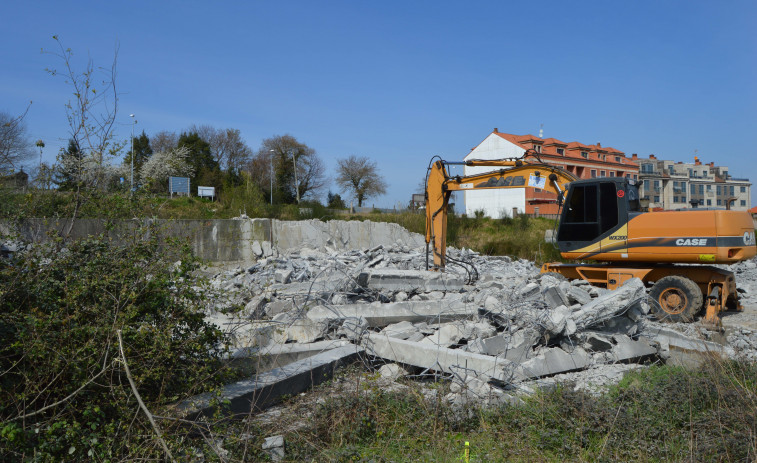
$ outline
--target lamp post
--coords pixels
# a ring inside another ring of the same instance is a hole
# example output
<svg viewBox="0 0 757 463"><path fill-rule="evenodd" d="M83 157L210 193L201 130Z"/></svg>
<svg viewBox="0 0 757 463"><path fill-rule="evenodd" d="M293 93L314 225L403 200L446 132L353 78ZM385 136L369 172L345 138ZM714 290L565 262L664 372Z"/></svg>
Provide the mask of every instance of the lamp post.
<svg viewBox="0 0 757 463"><path fill-rule="evenodd" d="M300 201L299 190L299 186L297 176L296 160L295 153L296 152L292 151L293 162L294 166L295 190L296 188L296 199L298 205Z"/></svg>
<svg viewBox="0 0 757 463"><path fill-rule="evenodd" d="M134 114L130 114L130 116L133 120L132 126L131 147L131 192L133 195L134 189L134 159L135 155L134 150L134 128L137 121Z"/></svg>
<svg viewBox="0 0 757 463"><path fill-rule="evenodd" d="M271 155L270 156L270 203L272 206L273 202L273 161L274 151L272 148L270 151Z"/></svg>

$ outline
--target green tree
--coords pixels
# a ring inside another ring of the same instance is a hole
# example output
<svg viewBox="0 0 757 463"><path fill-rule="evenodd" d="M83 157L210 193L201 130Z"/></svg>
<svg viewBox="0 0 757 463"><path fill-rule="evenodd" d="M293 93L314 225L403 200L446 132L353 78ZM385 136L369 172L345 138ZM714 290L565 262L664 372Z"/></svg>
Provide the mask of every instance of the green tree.
<svg viewBox="0 0 757 463"><path fill-rule="evenodd" d="M260 188L267 196L271 193L270 171L273 170L273 191L274 201L279 204L284 203L289 204L296 203L298 194L300 199L308 197L316 199L326 184L325 167L314 149L299 141L291 135L277 135L263 141L255 157L250 164L250 172L257 181Z"/></svg>
<svg viewBox="0 0 757 463"><path fill-rule="evenodd" d="M197 132L183 132L180 136L177 144L179 148L184 147L189 151L187 160L194 172L193 176L190 180L190 186L191 190L196 191L197 186L200 186L203 181L202 186L213 186L220 190L222 183L222 177L220 174L220 167L218 163L214 158L212 154L210 144L201 138Z"/></svg>
<svg viewBox="0 0 757 463"><path fill-rule="evenodd" d="M144 131L141 134L133 139L134 165L135 178L141 167L150 157L153 153L149 138ZM131 145L129 145L130 150L127 153L124 159L124 164L131 167L132 157Z"/></svg>
<svg viewBox="0 0 757 463"><path fill-rule="evenodd" d="M71 191L76 190L80 176L77 171L80 167L83 158L83 154L77 143L74 139L69 139L68 147L60 151L57 157L57 164L53 178L54 183L57 184L60 191Z"/></svg>
<svg viewBox="0 0 757 463"><path fill-rule="evenodd" d="M333 209L345 209L346 205L344 201L338 193L333 193L329 190L327 197L327 207Z"/></svg>

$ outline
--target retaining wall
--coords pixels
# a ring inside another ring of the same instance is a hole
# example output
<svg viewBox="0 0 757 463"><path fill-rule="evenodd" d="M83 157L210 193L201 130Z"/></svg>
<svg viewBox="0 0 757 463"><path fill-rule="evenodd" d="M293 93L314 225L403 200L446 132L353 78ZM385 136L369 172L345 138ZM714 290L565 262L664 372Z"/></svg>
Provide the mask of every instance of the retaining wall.
<svg viewBox="0 0 757 463"><path fill-rule="evenodd" d="M27 219L17 224L0 223L0 233L15 232L25 241L42 242L56 235L65 235L76 239L98 234L105 233L116 239L136 233L142 223L154 223L169 236L187 239L197 255L204 260L215 262L248 261L276 253L284 253L303 248L325 250L360 249L398 244L417 248L426 244L422 235L409 232L398 224L366 221L343 221L335 220L324 222L318 220L296 221L283 221L272 219L182 220L162 220L140 219L115 221L107 228L105 221L97 219L41 219Z"/></svg>

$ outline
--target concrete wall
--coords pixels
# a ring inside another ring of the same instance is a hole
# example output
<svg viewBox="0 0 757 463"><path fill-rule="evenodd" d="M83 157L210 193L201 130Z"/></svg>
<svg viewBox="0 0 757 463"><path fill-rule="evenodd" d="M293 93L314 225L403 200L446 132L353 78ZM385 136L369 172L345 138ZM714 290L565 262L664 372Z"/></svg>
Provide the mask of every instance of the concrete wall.
<svg viewBox="0 0 757 463"><path fill-rule="evenodd" d="M117 239L137 232L137 228L142 222L155 224L169 236L187 239L198 257L211 262L250 261L271 253L284 253L305 247L320 250L362 249L383 245L387 246L397 244L417 248L426 244L422 235L409 232L398 224L366 221L336 221L322 222L318 220L298 221L283 221L272 219L212 220L134 220L115 221L108 229L107 234ZM25 241L38 242L46 241L50 236L70 234L74 239L107 232L105 222L99 219L78 219L74 221L63 219L28 219L18 224L0 223L0 233L15 232Z"/></svg>

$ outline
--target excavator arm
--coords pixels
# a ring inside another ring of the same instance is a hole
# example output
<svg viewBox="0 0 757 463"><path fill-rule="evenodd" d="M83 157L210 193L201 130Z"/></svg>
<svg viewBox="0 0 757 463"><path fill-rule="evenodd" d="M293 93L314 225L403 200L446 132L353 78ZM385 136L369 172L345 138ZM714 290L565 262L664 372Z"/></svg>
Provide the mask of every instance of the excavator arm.
<svg viewBox="0 0 757 463"><path fill-rule="evenodd" d="M450 195L454 191L464 191L486 189L519 188L538 188L556 193L561 205L568 183L578 179L573 174L558 167L542 163L536 156L532 157L527 154L524 158L493 160L473 160L462 162L449 162L438 159L429 168L425 194L426 204L426 225L427 267L429 267L428 258L429 245L433 250L433 270L444 270L446 263L446 253L447 213ZM450 165L482 166L500 168L483 174L450 177L447 167Z"/></svg>

